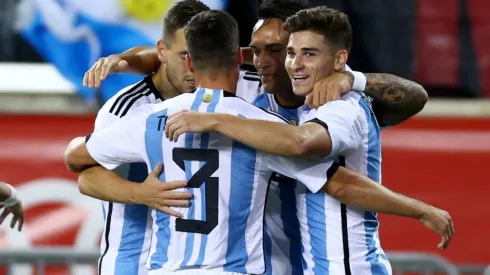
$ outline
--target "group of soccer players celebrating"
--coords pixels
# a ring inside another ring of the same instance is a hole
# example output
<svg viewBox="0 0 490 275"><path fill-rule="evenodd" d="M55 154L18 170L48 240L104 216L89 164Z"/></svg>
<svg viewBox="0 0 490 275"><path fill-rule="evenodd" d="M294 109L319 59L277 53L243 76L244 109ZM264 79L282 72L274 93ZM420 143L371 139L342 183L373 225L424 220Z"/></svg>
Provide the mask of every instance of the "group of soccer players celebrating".
<svg viewBox="0 0 490 275"><path fill-rule="evenodd" d="M391 191L381 185L381 128L395 125L422 110L428 96L419 84L388 74L365 74L351 70L346 64L352 42L352 30L347 16L342 12L322 6L312 8L305 0L263 0L258 9L258 21L253 30L250 48L239 49L238 23L227 12L212 10L198 0L184 0L176 3L166 14L162 38L155 49L140 47L99 60L86 74L83 84L96 88L108 74L125 71L148 74L143 80L120 91L103 106L97 116L93 134L73 139L65 153L65 162L70 170L79 174L79 188L83 194L102 200L105 222L98 270L100 274L344 274L391 274L390 264L380 244L377 213L385 213L418 219L442 238L439 248L445 249L454 235L454 225L447 212ZM253 63L258 73L240 71L240 64Z"/></svg>

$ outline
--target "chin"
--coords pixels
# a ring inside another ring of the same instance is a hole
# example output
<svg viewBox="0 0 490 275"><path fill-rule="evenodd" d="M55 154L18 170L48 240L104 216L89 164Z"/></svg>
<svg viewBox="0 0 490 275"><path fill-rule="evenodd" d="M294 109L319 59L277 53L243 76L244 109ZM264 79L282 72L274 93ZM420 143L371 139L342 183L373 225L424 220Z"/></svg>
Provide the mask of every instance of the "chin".
<svg viewBox="0 0 490 275"><path fill-rule="evenodd" d="M293 91L295 95L299 96L303 96L305 97L310 93L312 89L304 87L293 87Z"/></svg>
<svg viewBox="0 0 490 275"><path fill-rule="evenodd" d="M275 94L274 89L272 84L268 84L262 83L262 87L265 92L269 94Z"/></svg>

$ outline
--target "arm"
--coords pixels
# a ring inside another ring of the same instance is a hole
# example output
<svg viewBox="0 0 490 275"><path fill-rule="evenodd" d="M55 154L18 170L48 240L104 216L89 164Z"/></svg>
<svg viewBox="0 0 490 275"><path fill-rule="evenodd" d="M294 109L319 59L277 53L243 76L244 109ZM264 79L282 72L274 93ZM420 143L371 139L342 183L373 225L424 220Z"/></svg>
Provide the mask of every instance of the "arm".
<svg viewBox="0 0 490 275"><path fill-rule="evenodd" d="M210 114L187 111L182 111L170 116L165 127L165 135L171 140L177 140L178 136L187 132L204 132L215 131L258 150L274 155L285 156L324 156L342 154L348 154L360 146L361 142L361 135L364 131L365 115L361 108L348 101L341 100L327 103L318 110L316 114L317 118L299 126L269 121L249 119L223 114ZM258 117L270 120L271 115L267 114Z"/></svg>
<svg viewBox="0 0 490 275"><path fill-rule="evenodd" d="M0 181L0 203L6 201L11 195L11 191L9 187L8 187L6 183Z"/></svg>
<svg viewBox="0 0 490 275"><path fill-rule="evenodd" d="M288 157L295 156L325 156L330 154L332 150L332 143L329 132L322 126L316 123L307 123L300 126L296 126L261 120L240 118L235 116L222 114L217 114L214 130L234 140L236 140L260 151L275 155Z"/></svg>
<svg viewBox="0 0 490 275"><path fill-rule="evenodd" d="M65 151L64 156L65 164L69 170L75 173L79 173L88 167L98 165L98 164L92 157L89 153L87 149L86 142L87 137L77 137L71 141Z"/></svg>
<svg viewBox="0 0 490 275"><path fill-rule="evenodd" d="M120 54L113 55L119 59L128 62L128 70L133 73L147 75L157 71L159 68L161 63L158 58L157 51L155 47L151 47L139 46L130 49ZM245 64L253 65L253 54L250 48L246 47L241 49L243 54Z"/></svg>
<svg viewBox="0 0 490 275"><path fill-rule="evenodd" d="M226 114L210 113L201 113L190 111L182 111L170 116L165 127L165 134L168 139L172 141L176 141L180 135L189 132L203 132L216 131L234 140L238 141L258 150L263 151L270 154L282 156L328 155L331 150L331 145L330 136L323 127L315 123L308 123L299 127L281 123L262 120L248 119Z"/></svg>
<svg viewBox="0 0 490 275"><path fill-rule="evenodd" d="M128 70L136 74L148 75L158 70L160 66L161 62L158 58L157 51L155 47L151 47L139 46L130 49L122 53L114 55L119 59L126 61L128 64Z"/></svg>
<svg viewBox="0 0 490 275"><path fill-rule="evenodd" d="M108 170L100 166L96 166L87 169L81 172L78 178L78 184L80 193L97 199L119 203L133 204L138 203L137 192L139 184L137 183L126 180L121 177L113 171Z"/></svg>
<svg viewBox="0 0 490 275"><path fill-rule="evenodd" d="M398 194L360 174L340 166L338 169L323 187L323 191L333 197L345 204L375 212L395 215L419 219L423 217L429 206L417 200Z"/></svg>
<svg viewBox="0 0 490 275"><path fill-rule="evenodd" d="M312 108L316 109L328 102L335 100L339 100L342 94L353 90L363 92L367 95L373 98L373 109L380 126L393 126L398 124L422 110L428 99L427 93L422 86L414 82L389 74L368 73L364 74L360 72L352 71L348 67L347 70L335 73L324 79L318 81L315 85L313 90L306 98L305 103Z"/></svg>
<svg viewBox="0 0 490 275"><path fill-rule="evenodd" d="M184 192L179 192L175 190L188 186L185 181L160 182L159 178L163 167L160 163L148 176L143 183L138 183L126 180L121 177L116 173L99 166L92 167L80 173L78 180L79 189L82 194L101 200L129 204L143 204L173 216L181 217L180 213L169 207L189 207L189 199L192 199L192 194Z"/></svg>
<svg viewBox="0 0 490 275"><path fill-rule="evenodd" d="M311 192L315 193L319 191L323 191L332 197L340 201L341 203L370 211L418 219L427 227L438 234L442 237L442 241L439 245L439 248L444 249L449 243L454 233L454 227L451 218L447 212L413 199L396 193L386 188L363 175L340 166L329 158L304 158L300 159L282 158L275 156L269 156L269 168L277 171L287 176L292 177L303 183Z"/></svg>
<svg viewBox="0 0 490 275"><path fill-rule="evenodd" d="M380 126L393 126L398 124L421 111L428 100L428 95L424 88L418 83L390 74L372 73L365 74L367 80L365 88L363 92L367 95L373 98L373 109Z"/></svg>
<svg viewBox="0 0 490 275"><path fill-rule="evenodd" d="M96 131L85 138L82 137L76 138L69 144L65 152L65 162L68 168L72 171L78 173L90 166L100 165L109 170L113 170L123 164L128 163L145 162L143 155L145 151L145 137L146 121L147 115L152 109L152 105L145 105L133 110L124 117L115 122L108 127Z"/></svg>
<svg viewBox="0 0 490 275"><path fill-rule="evenodd" d="M322 188L324 192L335 198L344 204L371 211L376 212L418 219L422 224L439 235L442 239L438 246L441 249L446 249L454 234L454 227L452 219L447 212L417 200L394 192L362 175L344 168L340 167Z"/></svg>

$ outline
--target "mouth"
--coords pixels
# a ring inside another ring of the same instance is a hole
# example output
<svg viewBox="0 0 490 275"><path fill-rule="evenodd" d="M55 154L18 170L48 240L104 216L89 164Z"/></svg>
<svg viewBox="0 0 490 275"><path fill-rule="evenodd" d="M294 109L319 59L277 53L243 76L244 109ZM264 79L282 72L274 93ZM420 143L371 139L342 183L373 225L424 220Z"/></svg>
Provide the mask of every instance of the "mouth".
<svg viewBox="0 0 490 275"><path fill-rule="evenodd" d="M186 80L186 83L187 81L190 85L195 86L195 80L193 79L191 80Z"/></svg>
<svg viewBox="0 0 490 275"><path fill-rule="evenodd" d="M298 84L296 85L304 84L310 76L308 75L294 75L292 79L293 79L293 84Z"/></svg>

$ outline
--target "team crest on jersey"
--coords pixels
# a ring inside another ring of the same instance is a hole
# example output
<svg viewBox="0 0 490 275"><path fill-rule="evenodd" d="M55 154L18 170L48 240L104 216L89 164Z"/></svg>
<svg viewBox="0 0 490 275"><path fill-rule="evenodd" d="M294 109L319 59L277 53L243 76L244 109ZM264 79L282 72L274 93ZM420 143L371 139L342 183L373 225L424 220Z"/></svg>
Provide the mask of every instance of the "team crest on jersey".
<svg viewBox="0 0 490 275"><path fill-rule="evenodd" d="M298 121L294 119L290 119L288 120L292 123L290 124L297 126L298 125Z"/></svg>

